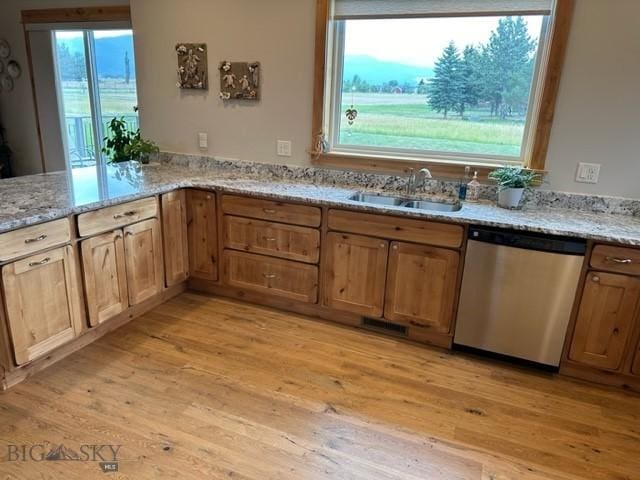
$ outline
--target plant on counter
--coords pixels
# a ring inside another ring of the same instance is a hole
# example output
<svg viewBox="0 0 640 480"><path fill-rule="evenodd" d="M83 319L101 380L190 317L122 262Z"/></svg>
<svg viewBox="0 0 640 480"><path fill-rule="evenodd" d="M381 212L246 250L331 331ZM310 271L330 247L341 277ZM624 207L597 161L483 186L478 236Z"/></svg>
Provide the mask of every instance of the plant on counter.
<svg viewBox="0 0 640 480"><path fill-rule="evenodd" d="M488 178L497 182L498 188L498 204L500 207L513 209L518 207L521 201L525 189L529 187L540 179L541 175L533 171L518 167L508 166L504 166L489 173Z"/></svg>
<svg viewBox="0 0 640 480"><path fill-rule="evenodd" d="M140 130L133 131L129 130L126 121L122 118L113 118L108 124L109 135L104 138L105 145L101 150L108 158L109 163L117 163L131 160L135 161L139 161L144 164L148 163L150 155L159 152L159 148L153 142L145 140L141 137Z"/></svg>

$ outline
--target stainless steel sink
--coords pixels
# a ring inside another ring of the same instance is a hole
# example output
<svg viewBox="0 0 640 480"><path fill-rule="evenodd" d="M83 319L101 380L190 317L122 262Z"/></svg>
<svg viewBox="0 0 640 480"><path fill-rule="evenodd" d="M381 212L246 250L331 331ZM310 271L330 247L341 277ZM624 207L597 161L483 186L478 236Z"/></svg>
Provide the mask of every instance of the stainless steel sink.
<svg viewBox="0 0 640 480"><path fill-rule="evenodd" d="M410 201L401 205L407 208L412 208L417 209L444 212L456 212L461 210L462 206L459 202L453 203L440 202L426 201Z"/></svg>
<svg viewBox="0 0 640 480"><path fill-rule="evenodd" d="M385 195L364 193L360 192L350 197L350 201L351 200L364 203L369 203L381 205L400 206L407 201L406 199L398 197Z"/></svg>
<svg viewBox="0 0 640 480"><path fill-rule="evenodd" d="M380 205L397 206L414 209L444 212L456 212L461 210L462 206L459 202L452 203L422 200L417 200L395 196L370 193L359 192L350 197L350 200L358 202L375 204Z"/></svg>

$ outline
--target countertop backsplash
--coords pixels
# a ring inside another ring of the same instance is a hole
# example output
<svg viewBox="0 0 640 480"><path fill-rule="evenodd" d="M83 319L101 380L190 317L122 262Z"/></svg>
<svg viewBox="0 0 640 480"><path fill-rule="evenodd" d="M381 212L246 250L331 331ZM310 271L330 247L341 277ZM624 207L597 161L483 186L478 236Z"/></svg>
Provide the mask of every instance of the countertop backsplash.
<svg viewBox="0 0 640 480"><path fill-rule="evenodd" d="M157 156L156 161L186 168L192 171L205 171L210 170L223 171L228 174L236 173L245 176L254 176L258 179L288 181L328 185L347 188L359 188L391 193L403 193L407 182L406 176L378 174L326 168L280 165L236 160L223 160L208 156L189 155L167 152L162 152ZM553 208L586 212L640 216L640 199L636 199L558 192L536 188L526 190L521 206L522 209ZM424 194L458 198L460 181L431 179L425 183ZM497 199L497 186L482 184L479 199L491 201Z"/></svg>

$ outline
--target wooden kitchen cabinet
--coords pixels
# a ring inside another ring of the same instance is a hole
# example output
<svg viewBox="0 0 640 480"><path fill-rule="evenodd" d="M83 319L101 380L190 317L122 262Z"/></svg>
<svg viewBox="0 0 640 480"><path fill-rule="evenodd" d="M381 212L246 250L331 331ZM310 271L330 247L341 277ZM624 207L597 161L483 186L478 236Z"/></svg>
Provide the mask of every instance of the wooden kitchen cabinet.
<svg viewBox="0 0 640 480"><path fill-rule="evenodd" d="M161 239L160 222L156 219L152 219L128 226L124 230L124 245L129 303L132 307L154 296L162 291L164 282L162 244Z"/></svg>
<svg viewBox="0 0 640 480"><path fill-rule="evenodd" d="M82 329L81 304L74 247L66 246L29 257L4 266L2 272L6 313L10 339L13 347L16 364L22 365L44 355L75 338Z"/></svg>
<svg viewBox="0 0 640 480"><path fill-rule="evenodd" d="M632 374L636 375L640 375L640 343L639 343L635 351L634 361L632 367Z"/></svg>
<svg viewBox="0 0 640 480"><path fill-rule="evenodd" d="M198 190L188 190L187 195L188 246L190 267L190 277L210 281L218 281L218 271L217 250L218 246L216 222L217 223L215 197L214 193Z"/></svg>
<svg viewBox="0 0 640 480"><path fill-rule="evenodd" d="M122 229L87 239L82 242L81 247L85 289L90 326L95 326L117 315L127 309L129 305L127 283L127 274L125 264L125 253Z"/></svg>
<svg viewBox="0 0 640 480"><path fill-rule="evenodd" d="M457 251L421 245L399 242L393 242L390 249L385 304L385 318L395 323L441 333L449 333L452 325L460 256Z"/></svg>
<svg viewBox="0 0 640 480"><path fill-rule="evenodd" d="M326 306L371 317L382 317L384 301L387 261L389 246L388 241L370 237L341 233L332 232L327 234L326 241L327 252L325 277L324 302Z"/></svg>
<svg viewBox="0 0 640 480"><path fill-rule="evenodd" d="M186 194L184 190L180 190L164 194L161 199L162 212L165 270L165 277L167 288L183 282L189 277L189 260L188 247Z"/></svg>
<svg viewBox="0 0 640 480"><path fill-rule="evenodd" d="M569 358L576 362L598 368L615 371L621 368L634 327L640 301L640 278L601 272L590 272L587 277L570 348Z"/></svg>

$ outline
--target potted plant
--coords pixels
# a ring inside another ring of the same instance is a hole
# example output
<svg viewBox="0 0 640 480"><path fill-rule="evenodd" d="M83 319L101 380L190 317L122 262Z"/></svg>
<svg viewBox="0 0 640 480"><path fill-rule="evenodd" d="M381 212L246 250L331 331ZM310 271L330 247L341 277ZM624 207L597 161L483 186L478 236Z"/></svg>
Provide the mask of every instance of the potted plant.
<svg viewBox="0 0 640 480"><path fill-rule="evenodd" d="M149 159L150 155L159 151L159 148L153 142L142 139L139 128L135 131L129 130L124 118L113 118L107 125L110 135L104 138L105 145L101 150L108 158L109 163L117 163L127 161L139 161L144 164L149 163Z"/></svg>
<svg viewBox="0 0 640 480"><path fill-rule="evenodd" d="M506 166L497 169L489 173L489 179L497 181L498 187L498 206L505 208L511 209L518 208L525 190L540 178L539 173L519 167Z"/></svg>

